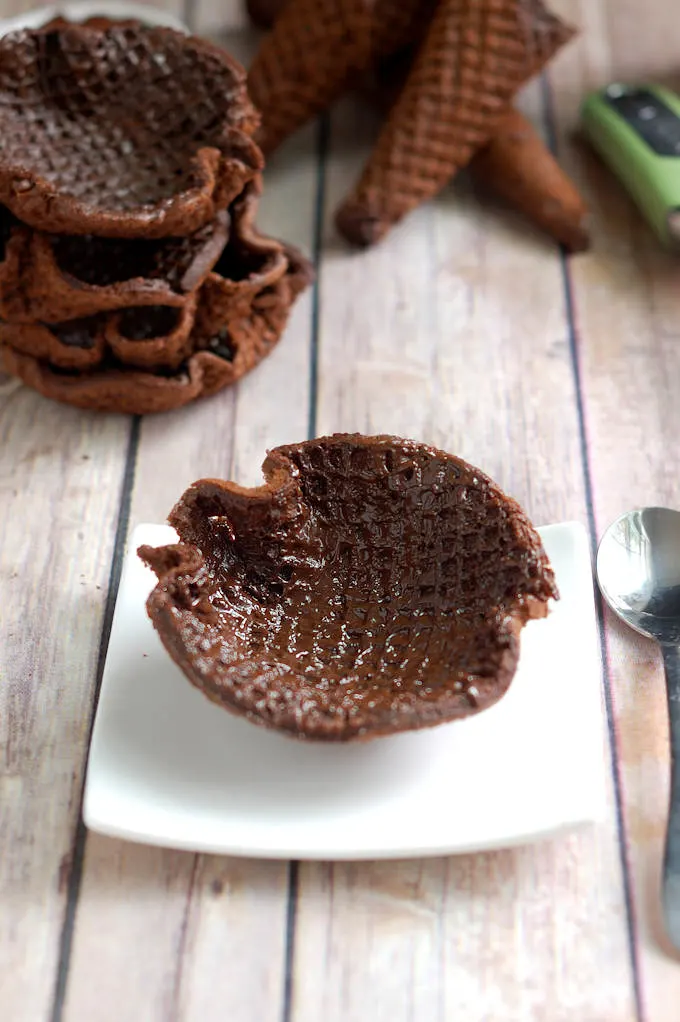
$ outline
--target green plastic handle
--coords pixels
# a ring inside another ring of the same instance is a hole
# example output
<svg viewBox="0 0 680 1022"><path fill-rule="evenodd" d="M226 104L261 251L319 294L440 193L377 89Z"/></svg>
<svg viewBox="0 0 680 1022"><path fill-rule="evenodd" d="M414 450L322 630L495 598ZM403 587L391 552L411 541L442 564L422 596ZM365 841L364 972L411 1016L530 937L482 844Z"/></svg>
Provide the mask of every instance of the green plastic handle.
<svg viewBox="0 0 680 1022"><path fill-rule="evenodd" d="M610 101L610 96L619 96L627 90L643 89L654 96L680 119L680 96L665 88L657 85L626 86L616 84L588 96L580 110L583 129L592 146L621 181L664 246L676 249L680 248L680 155L660 155L615 108Z"/></svg>

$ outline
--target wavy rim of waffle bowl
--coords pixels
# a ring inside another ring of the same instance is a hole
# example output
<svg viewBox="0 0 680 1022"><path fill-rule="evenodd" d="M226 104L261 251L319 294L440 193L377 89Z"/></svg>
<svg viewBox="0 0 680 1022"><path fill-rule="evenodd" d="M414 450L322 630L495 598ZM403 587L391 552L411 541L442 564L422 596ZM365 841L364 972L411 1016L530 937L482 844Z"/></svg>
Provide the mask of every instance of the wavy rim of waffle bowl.
<svg viewBox="0 0 680 1022"><path fill-rule="evenodd" d="M190 53L207 63L207 107L220 110L215 131L225 128L230 142L249 156L233 176L227 159L216 149L203 151L214 173L213 192L199 219L166 217L172 203L139 222L133 231L102 223L98 206L87 221L63 223L65 206L50 195L50 217L44 218L38 205L21 206L26 195L19 193L16 204L2 201L2 153L0 165L0 368L49 398L86 409L141 415L176 409L234 383L267 356L282 335L295 299L313 277L310 263L294 248L258 232L254 220L262 188L262 155L249 136L259 119L247 96L245 69L225 51L185 32L159 28L139 20L144 8L123 8L110 17L105 3L75 24L54 16L39 27L0 38L0 92L2 88L2 55L33 42L45 59L51 88L79 111L80 93L72 101L70 77L64 85L48 63L65 48L84 44L86 71L66 69L80 89L92 67L105 69L109 46L116 72L121 39L141 40L141 62L156 56L162 69L167 64L162 43L178 54ZM11 100L22 90L6 77L4 84ZM132 334L126 327L145 321L148 327ZM141 89L135 110L148 102ZM89 58L99 44L105 57ZM159 91L151 75L151 93Z"/></svg>
<svg viewBox="0 0 680 1022"><path fill-rule="evenodd" d="M292 246L283 245L271 239L262 239L263 270L236 282L211 271L198 293L190 296L182 307L144 306L119 310L58 324L0 322L0 370L14 376L46 397L84 409L141 415L169 411L220 391L254 369L271 351L283 335L294 300L310 281L309 262ZM143 338L136 337L136 322L159 322L165 331L145 330Z"/></svg>
<svg viewBox="0 0 680 1022"><path fill-rule="evenodd" d="M12 322L34 322L57 323L119 309L148 305L184 306L189 296L199 288L221 256L229 240L231 218L225 209L201 229L183 238L141 239L114 239L88 235L55 235L16 225L12 228L6 248L8 256L3 276L4 286L0 294L0 315Z"/></svg>
<svg viewBox="0 0 680 1022"><path fill-rule="evenodd" d="M482 472L461 459L421 443L390 436L334 435L271 450L263 464L264 485L250 490L222 480L199 480L184 493L167 518L180 537L176 545L139 548L138 554L159 578L147 602L147 612L164 646L190 682L214 702L235 715L296 738L326 741L364 740L450 722L488 709L507 692L519 660L521 630L530 619L543 617L559 594L541 540L522 508ZM410 553L420 558L410 577L389 579L389 587L361 602L362 571L370 573L380 561L379 544L361 543L361 521L388 504L391 510L371 526L388 537L387 557L391 565L407 565ZM479 504L484 510L471 524L491 546L486 563L482 549L476 571L465 569L465 548L454 544L465 519ZM343 660L343 643L352 639L350 607L362 622L355 628L383 653L363 670L363 646L349 669ZM405 636L404 654L427 633L431 637L414 672L408 677L394 652L392 630ZM438 609L430 610L442 563L448 572ZM333 500L346 484L360 503L333 507ZM410 545L399 547L399 529L411 522ZM351 560L346 587L339 582L345 553ZM407 594L390 618L392 599ZM449 536L445 520L455 523ZM305 617L313 623L305 633Z"/></svg>
<svg viewBox="0 0 680 1022"><path fill-rule="evenodd" d="M221 47L170 27L146 24L139 20L100 19L77 23L49 22L35 29L18 29L0 37L0 95L5 92L5 101L0 106L0 127L6 140L0 155L0 200L23 222L38 229L62 233L147 238L186 234L203 226L232 201L263 165L262 154L250 137L260 120L248 97L245 69ZM102 147L108 174L85 191L66 168L76 152L91 153L92 138ZM72 139L62 111L56 118L61 148L53 146L49 117L58 104L43 102L44 115L39 112L40 96L59 86L61 107L69 115L78 114L80 130ZM181 54L202 91L185 110L190 112L178 123L176 96L182 84ZM150 90L133 86L137 66L163 76L163 88L155 81L153 117L149 112ZM131 141L114 130L132 109L137 111L143 137ZM109 45L105 75L87 77L78 63L94 64L96 52ZM111 183L112 152L127 173L114 189ZM27 76L32 69L34 80L25 87L30 96L17 95L17 73ZM208 117L203 107L221 108L223 120ZM157 162L150 166L147 157L154 146ZM119 97L122 80L126 83L125 97ZM135 168L141 173L142 185L134 176ZM98 103L91 98L93 89L98 90ZM110 133L102 139L102 122ZM130 50L135 60L123 63ZM19 136L21 155L15 152Z"/></svg>
<svg viewBox="0 0 680 1022"><path fill-rule="evenodd" d="M246 304L259 292L273 286L288 272L293 282L292 294L294 299L313 278L312 266L296 247L260 233L254 222L262 190L262 175L255 176L225 211L198 231L183 237L152 239L127 239L82 235L55 235L33 230L20 223L6 206L0 205L0 323L58 325L76 319L145 306L185 307L204 291L220 292L222 306Z"/></svg>

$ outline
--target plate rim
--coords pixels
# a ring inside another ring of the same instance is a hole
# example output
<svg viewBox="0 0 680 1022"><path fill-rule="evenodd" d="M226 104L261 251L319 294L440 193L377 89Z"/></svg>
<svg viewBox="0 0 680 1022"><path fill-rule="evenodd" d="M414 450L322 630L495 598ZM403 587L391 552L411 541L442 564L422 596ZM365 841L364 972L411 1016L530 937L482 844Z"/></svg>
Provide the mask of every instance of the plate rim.
<svg viewBox="0 0 680 1022"><path fill-rule="evenodd" d="M602 695L602 672L594 586L593 582L592 598L579 612L583 621L589 622L584 640L584 663L599 674L600 711L596 729L600 739L601 756L598 760L598 775L591 787L579 796L578 811L571 810L556 822L530 827L524 826L506 836L492 835L485 839L431 841L423 845L392 842L389 846L371 847L334 847L319 841L304 848L282 842L276 848L272 845L219 842L193 837L185 840L156 828L143 831L117 822L113 815L99 812L92 795L91 764L99 737L100 700L96 706L88 756L82 806L82 819L88 830L110 837L135 843L191 852L273 860L329 861L353 861L424 858L474 853L533 844L602 822L606 812L605 722ZM110 633L114 634L120 597L125 590L126 578L136 558L136 548L140 542L149 542L149 529L156 531L155 543L171 541L176 534L169 524L142 522L129 532ZM560 533L576 546L579 574L587 567L592 580L592 555L587 528L578 520L568 520L536 528L541 538ZM102 680L101 696L106 682L106 672ZM166 538L157 535L162 528Z"/></svg>

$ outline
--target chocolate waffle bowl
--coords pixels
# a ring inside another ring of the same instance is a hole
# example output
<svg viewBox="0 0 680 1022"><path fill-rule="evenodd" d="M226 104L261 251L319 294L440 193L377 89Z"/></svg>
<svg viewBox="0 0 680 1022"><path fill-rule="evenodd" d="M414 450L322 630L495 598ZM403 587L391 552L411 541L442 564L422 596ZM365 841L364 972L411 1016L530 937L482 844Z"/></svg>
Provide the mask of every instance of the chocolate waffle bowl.
<svg viewBox="0 0 680 1022"><path fill-rule="evenodd" d="M530 618L546 616L550 599L559 597L553 574L537 533L520 507L474 466L429 447L399 438L340 435L275 449L264 462L264 485L250 491L227 481L201 480L188 489L168 517L182 542L164 547L141 547L138 554L159 576L146 608L164 646L191 682L218 705L255 723L301 738L334 741L371 738L467 717L494 704L508 689L518 664L521 630Z"/></svg>
<svg viewBox="0 0 680 1022"><path fill-rule="evenodd" d="M31 231L26 257L20 265L15 259L11 295L4 304L6 317L20 321L61 322L112 310L140 306L184 306L187 296L199 288L225 248L229 232L227 211L222 211L214 220L188 237L160 239L111 239L85 235L52 235Z"/></svg>
<svg viewBox="0 0 680 1022"><path fill-rule="evenodd" d="M58 369L97 368L114 359L124 365L161 371L177 369L192 351L190 336L194 327L196 300L195 296L181 309L164 306L130 308L111 315L98 315L50 325L35 323L0 323L0 345L5 344L20 353L51 364Z"/></svg>
<svg viewBox="0 0 680 1022"><path fill-rule="evenodd" d="M183 236L203 227L231 202L263 167L262 155L250 137L259 119L247 96L244 69L222 49L170 29L125 23L101 29L79 25L12 32L0 40L0 132L4 141L0 155L0 199L19 219L33 227L53 233L152 238Z"/></svg>
<svg viewBox="0 0 680 1022"><path fill-rule="evenodd" d="M228 241L203 287L201 305L204 316L210 323L233 322L235 310L242 310L246 320L253 300L274 287L286 274L293 287L292 299L297 296L296 283L300 283L300 290L311 280L311 271L308 263L294 248L284 245L278 240L261 235L253 225L261 190L261 178L257 178L248 185L241 196L230 207L231 224Z"/></svg>
<svg viewBox="0 0 680 1022"><path fill-rule="evenodd" d="M197 299L193 297L180 309L164 306L155 306L126 309L110 317L105 327L105 340L109 350L114 359L124 365L155 371L178 370L193 350L192 333L194 327Z"/></svg>
<svg viewBox="0 0 680 1022"><path fill-rule="evenodd" d="M212 272L203 288L196 316L195 340L197 351L192 360L201 365L203 373L202 392L205 397L235 382L258 365L272 350L278 342L286 326L291 308L298 295L310 284L313 276L309 262L293 246L285 246L276 256L277 264L283 254L284 273L271 283L272 269L259 274L262 283L258 291L251 280L244 280L236 302L226 301L226 294L236 282Z"/></svg>
<svg viewBox="0 0 680 1022"><path fill-rule="evenodd" d="M88 370L101 364L105 354L105 317L91 317L84 320L75 320L51 327L38 323L17 323L0 322L0 364L5 371L22 378L21 373L15 372L11 367L14 361L26 362L27 366L44 363L53 367L56 374L60 371Z"/></svg>
<svg viewBox="0 0 680 1022"><path fill-rule="evenodd" d="M46 397L85 409L136 414L168 411L213 394L236 381L262 361L280 339L295 297L309 282L312 273L308 262L293 249L278 249L284 252L284 274L275 282L228 306L222 302L222 289L228 282L212 273L199 293L197 308L144 307L54 326L0 323L0 369L15 376Z"/></svg>

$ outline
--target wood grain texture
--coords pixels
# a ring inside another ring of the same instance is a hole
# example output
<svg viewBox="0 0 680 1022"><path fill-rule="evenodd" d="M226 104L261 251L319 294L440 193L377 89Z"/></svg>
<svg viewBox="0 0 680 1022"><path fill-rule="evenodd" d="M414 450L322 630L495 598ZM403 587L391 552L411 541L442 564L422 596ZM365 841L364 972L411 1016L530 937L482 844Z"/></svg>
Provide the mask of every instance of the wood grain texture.
<svg viewBox="0 0 680 1022"><path fill-rule="evenodd" d="M288 863L231 860L136 847L91 836L87 842L63 1022L95 1019L99 1022L161 1022L169 1018L190 1022L278 1022L283 998L288 874ZM232 477L247 485L260 482L260 466L268 447L306 437L308 419L311 291L299 299L282 343L260 367L232 390L174 413L143 420L130 513L131 527L143 521L163 522L184 488L201 476ZM313 240L317 174L312 129L282 149L266 170L264 195L257 220L259 228L310 251ZM230 35L226 42L231 52L241 55L248 40ZM142 957L134 948L145 948Z"/></svg>
<svg viewBox="0 0 680 1022"><path fill-rule="evenodd" d="M561 158L587 193L595 212L595 250L570 262L581 392L576 389L562 268L556 251L513 214L477 200L464 182L412 216L379 249L359 254L347 251L332 230L332 210L352 185L372 134L371 114L348 102L335 116L327 161L318 334L314 333L312 294L300 300L282 346L238 387L196 407L142 421L135 455L129 522L161 521L186 485L204 474L255 484L266 448L305 437L310 421L318 434L335 430L392 431L438 444L479 464L524 504L538 525L568 518L589 521L588 497L598 532L619 512L642 503L680 504L679 408L675 383L680 376L678 263L663 254L611 177L572 135L584 91L617 77L680 79L676 3L657 0L550 0L553 8L584 27L582 38L559 55L550 71ZM279 1022L286 1015L285 988L288 864L200 856L131 845L76 832L98 657L131 429L129 419L85 415L0 384L0 1018L5 1022ZM422 861L300 866L289 1022L448 1022L453 1019L513 1022L637 1022L612 783L605 822L564 839L518 850ZM607 635L645 1022L678 1022L680 969L663 942L657 896L667 794L668 744L662 677L656 650L607 619ZM259 225L309 250L314 237L317 164L313 127L290 143L268 169ZM245 22L240 1L158 0L158 5L187 14L201 32ZM544 117L539 88L524 96L524 108L540 126ZM29 0L0 0L0 18L32 5ZM61 956L64 1003L51 1014ZM255 39L229 37L228 46L246 56ZM588 441L584 476L581 425Z"/></svg>
<svg viewBox="0 0 680 1022"><path fill-rule="evenodd" d="M318 433L345 430L406 434L463 455L488 472L526 506L536 523L586 517L576 403L558 253L513 217L479 204L460 187L412 215L385 244L360 255L350 255L333 241L331 212L351 184L360 160L356 142L372 132L358 107L348 102L335 119L327 172L326 230L320 287ZM561 841L516 851L421 862L301 866L292 1014L295 1022L359 1022L501 1018L515 1022L562 1022L581 1017L598 1022L629 1022L635 1011L612 791L606 824ZM537 90L524 96L526 112L538 116Z"/></svg>
<svg viewBox="0 0 680 1022"><path fill-rule="evenodd" d="M574 3L564 0L555 6L576 19L584 29L581 47L564 53L550 73L562 157L588 194L596 216L593 253L571 264L595 516L599 535L618 514L633 507L654 504L680 507L680 453L677 442L680 420L677 386L680 375L680 271L677 258L664 254L634 206L607 169L574 138L582 92L617 79L680 82L680 56L677 45L677 8L663 0L651 0L642 8L632 0L603 0ZM609 666L614 691L625 818L632 875L644 1017L657 1022L675 1022L680 1002L680 965L669 952L661 924L659 886L668 797L668 730L662 668L655 648L606 616Z"/></svg>
<svg viewBox="0 0 680 1022"><path fill-rule="evenodd" d="M286 864L202 856L117 842L95 835L88 836L85 867L63 1020L106 1022L164 1022L169 1019L211 1022L228 1018L238 1022L278 1020L282 998L286 924Z"/></svg>
<svg viewBox="0 0 680 1022"><path fill-rule="evenodd" d="M90 416L58 405L20 388L0 397L0 958L0 1000L2 1016L20 1022L33 1022L49 1017L57 966L90 721L98 653L130 423L123 418Z"/></svg>

